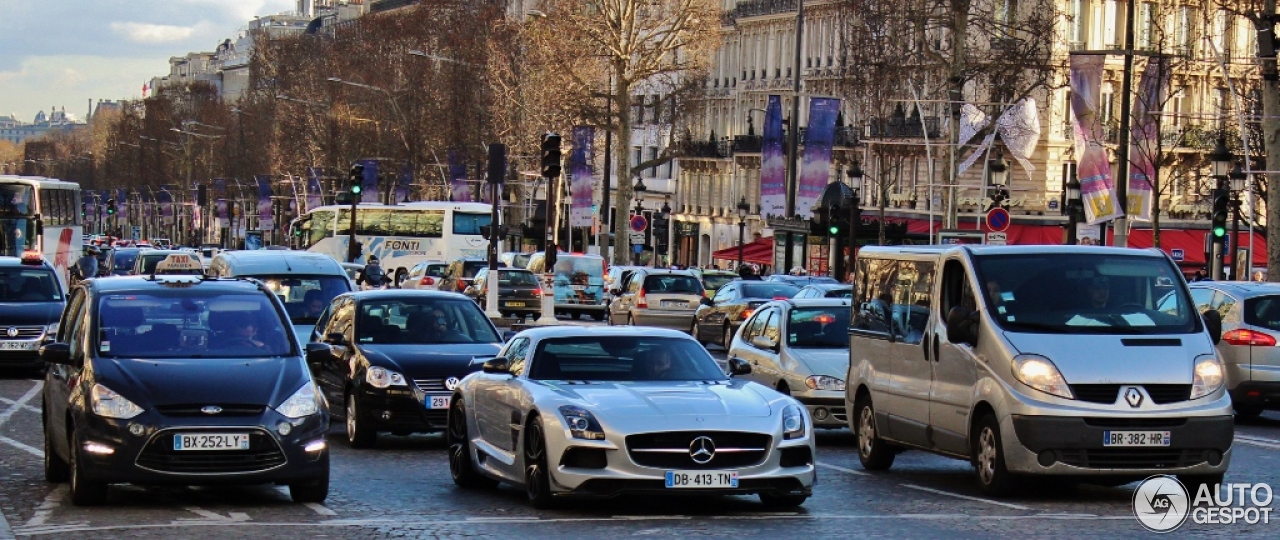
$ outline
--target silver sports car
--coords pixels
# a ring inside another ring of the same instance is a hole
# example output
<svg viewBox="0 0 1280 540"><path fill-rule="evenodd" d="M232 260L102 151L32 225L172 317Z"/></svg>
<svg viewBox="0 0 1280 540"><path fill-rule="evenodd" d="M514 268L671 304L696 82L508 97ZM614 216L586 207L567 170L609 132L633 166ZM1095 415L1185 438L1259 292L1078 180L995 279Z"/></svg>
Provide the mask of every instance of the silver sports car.
<svg viewBox="0 0 1280 540"><path fill-rule="evenodd" d="M562 326L527 330L514 337L495 358L460 382L452 399L447 434L452 479L461 487L491 486L500 481L524 487L533 506L546 507L555 497L575 495L605 497L634 492L756 493L767 507L792 507L804 503L815 481L815 446L811 419L802 404L761 384L727 377L701 345L680 331L633 327L591 328ZM730 372L739 376L750 371L748 363L731 362Z"/></svg>

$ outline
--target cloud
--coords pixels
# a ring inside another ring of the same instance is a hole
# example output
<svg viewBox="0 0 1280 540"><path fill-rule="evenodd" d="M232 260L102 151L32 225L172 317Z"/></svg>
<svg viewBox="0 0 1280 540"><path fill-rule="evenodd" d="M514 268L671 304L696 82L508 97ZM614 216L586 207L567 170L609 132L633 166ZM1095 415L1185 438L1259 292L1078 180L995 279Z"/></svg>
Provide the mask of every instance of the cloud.
<svg viewBox="0 0 1280 540"><path fill-rule="evenodd" d="M191 36L195 31L195 27L187 27L129 22L112 22L110 27L114 32L130 40L138 43L149 44L165 43L183 40Z"/></svg>

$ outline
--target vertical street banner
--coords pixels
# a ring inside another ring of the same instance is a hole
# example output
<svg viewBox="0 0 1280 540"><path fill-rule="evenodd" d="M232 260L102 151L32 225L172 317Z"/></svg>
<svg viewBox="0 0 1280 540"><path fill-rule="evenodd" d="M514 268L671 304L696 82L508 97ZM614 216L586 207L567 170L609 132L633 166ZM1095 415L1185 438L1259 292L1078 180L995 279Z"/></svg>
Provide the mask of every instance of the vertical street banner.
<svg viewBox="0 0 1280 540"><path fill-rule="evenodd" d="M158 204L161 221L164 226L173 225L173 198L171 190L173 186L167 185L161 185L160 190L156 195L156 200Z"/></svg>
<svg viewBox="0 0 1280 540"><path fill-rule="evenodd" d="M594 178L592 168L594 161L593 145L595 134L594 126L575 126L572 133L572 142L573 146L569 158L569 171L572 177L570 223L570 227L590 227L593 223L593 214L592 210L594 191Z"/></svg>
<svg viewBox="0 0 1280 540"><path fill-rule="evenodd" d="M360 203L379 203L381 200L379 189L379 163L375 160L361 160L357 161L364 166L363 173L362 189Z"/></svg>
<svg viewBox="0 0 1280 540"><path fill-rule="evenodd" d="M305 209L309 211L323 205L323 193L320 181L322 173L322 169L313 167L307 169L307 177L305 205Z"/></svg>
<svg viewBox="0 0 1280 540"><path fill-rule="evenodd" d="M449 176L449 181L451 188L451 200L455 202L472 202L472 196L470 188L467 182L467 170L463 155L461 150L453 149L448 151L447 157Z"/></svg>
<svg viewBox="0 0 1280 540"><path fill-rule="evenodd" d="M1099 112L1101 81L1105 56L1076 54L1071 56L1070 64L1071 106L1074 117L1075 152L1078 179L1081 186L1081 196L1088 224L1096 224L1122 216L1122 211L1117 203L1114 182L1105 146L1105 140Z"/></svg>
<svg viewBox="0 0 1280 540"><path fill-rule="evenodd" d="M272 209L272 189L269 175L256 175L256 179L258 190L258 196L257 207L259 219L258 224L258 230L274 230L274 223Z"/></svg>
<svg viewBox="0 0 1280 540"><path fill-rule="evenodd" d="M396 186L393 195L393 204L409 200L411 190L411 186L413 182L413 169L407 162L402 168L397 178Z"/></svg>
<svg viewBox="0 0 1280 540"><path fill-rule="evenodd" d="M1159 118L1169 79L1168 58L1154 55L1148 59L1140 83L1137 98L1133 103L1129 157L1130 165L1126 213L1136 220L1150 221L1156 172L1153 160L1159 145Z"/></svg>
<svg viewBox="0 0 1280 540"><path fill-rule="evenodd" d="M487 174L485 163L481 161L477 161L475 164L475 173L477 188L479 192L478 201L485 203L491 203L490 191L485 181Z"/></svg>
<svg viewBox="0 0 1280 540"><path fill-rule="evenodd" d="M97 194L88 190L82 190L82 201L84 204L84 217L86 221L96 220L98 204L97 203Z"/></svg>
<svg viewBox="0 0 1280 540"><path fill-rule="evenodd" d="M117 221L121 223L128 223L128 197L127 190L123 188L119 188L116 195L117 205Z"/></svg>
<svg viewBox="0 0 1280 540"><path fill-rule="evenodd" d="M227 219L226 183L225 179L219 178L213 179L213 192L210 196L215 200L214 206L215 218L219 220L223 220Z"/></svg>
<svg viewBox="0 0 1280 540"><path fill-rule="evenodd" d="M840 106L840 100L835 98L810 98L809 117L804 139L804 151L801 161L798 179L798 188L795 211L803 218L812 218L812 206L817 203L829 180L836 119Z"/></svg>
<svg viewBox="0 0 1280 540"><path fill-rule="evenodd" d="M782 113L780 96L770 94L766 107L763 133L760 177L761 215L782 217L785 213L786 199L786 167L783 146Z"/></svg>
<svg viewBox="0 0 1280 540"><path fill-rule="evenodd" d="M107 190L102 190L98 193L100 194L99 215L100 218L105 219L107 218L107 202L111 197L111 193ZM104 226L106 225L104 221Z"/></svg>

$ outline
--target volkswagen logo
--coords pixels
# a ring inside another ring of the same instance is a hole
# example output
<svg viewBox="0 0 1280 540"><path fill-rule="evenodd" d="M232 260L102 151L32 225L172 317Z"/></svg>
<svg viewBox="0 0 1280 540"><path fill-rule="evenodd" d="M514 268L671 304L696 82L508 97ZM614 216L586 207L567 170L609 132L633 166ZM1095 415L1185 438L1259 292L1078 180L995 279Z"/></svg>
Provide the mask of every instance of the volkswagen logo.
<svg viewBox="0 0 1280 540"><path fill-rule="evenodd" d="M220 414L223 410L222 408L214 405L209 405L201 408L200 411L205 414L212 415Z"/></svg>
<svg viewBox="0 0 1280 540"><path fill-rule="evenodd" d="M448 377L444 382L445 388L450 391L454 390L460 381L457 377Z"/></svg>
<svg viewBox="0 0 1280 540"><path fill-rule="evenodd" d="M1134 408L1138 408L1142 403L1143 397L1140 391L1135 387L1128 387L1124 393L1124 398L1129 405Z"/></svg>
<svg viewBox="0 0 1280 540"><path fill-rule="evenodd" d="M7 332L8 337L17 337L19 332L18 328L16 327L10 326L12 327L8 327Z"/></svg>
<svg viewBox="0 0 1280 540"><path fill-rule="evenodd" d="M692 441L689 448L689 453L692 461L700 465L709 463L715 456L716 447L712 439L707 436L699 436Z"/></svg>

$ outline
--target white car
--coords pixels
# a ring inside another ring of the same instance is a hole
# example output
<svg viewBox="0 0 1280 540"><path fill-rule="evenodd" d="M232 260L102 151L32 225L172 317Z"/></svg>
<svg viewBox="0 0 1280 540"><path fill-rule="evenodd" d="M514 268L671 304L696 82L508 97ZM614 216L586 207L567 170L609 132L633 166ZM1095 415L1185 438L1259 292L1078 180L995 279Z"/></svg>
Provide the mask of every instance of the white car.
<svg viewBox="0 0 1280 540"><path fill-rule="evenodd" d="M447 434L451 477L460 487L478 487L503 482L524 487L532 505L543 508L560 496L607 497L625 493L757 494L767 507L797 507L810 496L815 479L815 446L811 418L801 403L760 384L726 376L703 347L682 332L655 328L562 326L527 330L513 337L498 356L460 382L452 397ZM746 362L731 362L730 371L737 376L750 372Z"/></svg>

